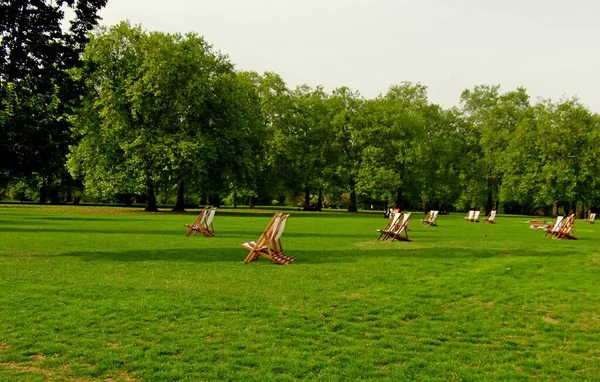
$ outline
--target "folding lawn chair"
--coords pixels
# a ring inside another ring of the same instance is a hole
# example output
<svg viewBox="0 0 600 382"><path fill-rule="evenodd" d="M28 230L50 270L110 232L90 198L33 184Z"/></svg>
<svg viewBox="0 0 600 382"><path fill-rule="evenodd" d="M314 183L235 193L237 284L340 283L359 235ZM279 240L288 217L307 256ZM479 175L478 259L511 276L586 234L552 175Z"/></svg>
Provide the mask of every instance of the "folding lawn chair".
<svg viewBox="0 0 600 382"><path fill-rule="evenodd" d="M579 240L575 235L574 231L574 227L575 213L564 219L564 220L560 227L559 231L553 234L553 238L560 240L566 238L574 240Z"/></svg>
<svg viewBox="0 0 600 382"><path fill-rule="evenodd" d="M408 228L408 221L411 215L411 213L405 213L403 216L402 222L397 224L395 228L391 230L389 237L392 237L392 241L397 240L406 241L410 241L408 237L408 232L407 234Z"/></svg>
<svg viewBox="0 0 600 382"><path fill-rule="evenodd" d="M264 257L278 264L290 264L296 260L284 254L281 241L281 237L289 214L276 213L267 226L257 241L246 242L241 245L244 248L250 251L243 263L247 264L257 259L260 256Z"/></svg>
<svg viewBox="0 0 600 382"><path fill-rule="evenodd" d="M479 220L480 210L475 210L471 219L467 219L467 221L472 222L479 222Z"/></svg>
<svg viewBox="0 0 600 382"><path fill-rule="evenodd" d="M583 221L585 221L589 223L594 223L595 217L596 217L596 213L590 213L589 217L588 218Z"/></svg>
<svg viewBox="0 0 600 382"><path fill-rule="evenodd" d="M207 217L200 226L201 233L206 236L209 237L220 236L214 231L214 226L212 222L214 218L217 208L218 207L212 207L208 213Z"/></svg>
<svg viewBox="0 0 600 382"><path fill-rule="evenodd" d="M559 232L562 227L563 222L564 218L563 216L558 216L553 224L545 227L545 229L544 227L545 233L544 237L547 237L548 235L553 236Z"/></svg>
<svg viewBox="0 0 600 382"><path fill-rule="evenodd" d="M422 225L426 226L430 224L429 223L433 215L433 210L430 210L427 214L425 218L421 220L422 224Z"/></svg>
<svg viewBox="0 0 600 382"><path fill-rule="evenodd" d="M466 220L471 221L475 213L475 211L474 210L470 210L468 213L468 215L463 218Z"/></svg>
<svg viewBox="0 0 600 382"><path fill-rule="evenodd" d="M433 210L431 210L426 218L424 219L422 224L425 226L437 226L437 217L439 213L439 211Z"/></svg>
<svg viewBox="0 0 600 382"><path fill-rule="evenodd" d="M192 224L184 224L184 226L188 228L186 233L185 236L187 237L191 235L192 234L194 235L200 232L200 228L203 222L207 215L207 209L206 207L201 210L199 214L195 220Z"/></svg>
<svg viewBox="0 0 600 382"><path fill-rule="evenodd" d="M377 240L381 239L386 240L391 228L395 226L402 215L402 213L398 212L392 212L384 229L377 229L377 231L381 233L380 234Z"/></svg>
<svg viewBox="0 0 600 382"><path fill-rule="evenodd" d="M485 222L487 223L491 223L495 224L496 210L492 210L490 213L490 215L486 217Z"/></svg>

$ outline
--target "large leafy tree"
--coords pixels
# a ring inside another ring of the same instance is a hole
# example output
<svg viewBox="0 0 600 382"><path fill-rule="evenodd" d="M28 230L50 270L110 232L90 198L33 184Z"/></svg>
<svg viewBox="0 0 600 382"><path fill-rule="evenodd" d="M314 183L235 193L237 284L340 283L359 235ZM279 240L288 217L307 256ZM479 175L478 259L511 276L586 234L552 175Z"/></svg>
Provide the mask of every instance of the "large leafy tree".
<svg viewBox="0 0 600 382"><path fill-rule="evenodd" d="M334 137L332 148L336 150L337 158L333 163L336 169L335 171L337 178L349 193L349 201L348 212L357 212L357 186L359 174L363 159L363 153L368 144L365 127L360 118L365 101L358 92L355 92L346 87L342 87L334 90L328 100L327 105Z"/></svg>
<svg viewBox="0 0 600 382"><path fill-rule="evenodd" d="M146 193L146 211L157 211L155 192L156 187L171 188L178 184L180 200L177 205L182 205L183 186L185 182L195 184L208 182L211 168L217 165L221 141L215 140L228 125L218 109L219 86L227 86L233 80L220 78L234 74L232 66L225 57L213 51L203 38L194 34L182 36L156 32L148 33L138 27L124 22L110 28L103 28L93 36L84 54L88 96L75 118L75 131L80 140L70 156L69 165L71 171L83 177L87 190L99 196L110 196L118 192Z"/></svg>
<svg viewBox="0 0 600 382"><path fill-rule="evenodd" d="M312 89L305 85L296 88L290 95L290 111L288 117L288 123L284 124L284 129L283 133L285 146L284 151L289 160L288 174L293 175L287 177L289 185L294 189L304 189L304 210L310 210L314 208L318 210L322 209L323 191L328 171L331 167L329 144L333 138L328 116L326 104L327 95L322 88ZM311 205L312 190L317 190L319 195L316 206Z"/></svg>
<svg viewBox="0 0 600 382"><path fill-rule="evenodd" d="M41 201L45 201L45 186L56 182L64 168L65 157L70 140L69 125L66 116L76 104L82 91L80 84L69 75L68 71L81 65L80 55L88 40L88 33L97 25L99 9L105 6L107 0L58 0L54 1L14 0L0 0L0 136L0 172L12 179L37 177L42 180ZM71 8L75 15L66 29L62 28L65 7Z"/></svg>
<svg viewBox="0 0 600 382"><path fill-rule="evenodd" d="M467 127L472 131L464 137L470 141L474 148L467 153L469 160L464 168L462 204L470 207L481 202L485 203L486 210L490 211L498 200L499 187L502 182L502 164L505 159L505 153L514 132L525 116L529 107L529 97L523 88L503 94L499 92L499 86L477 86L473 89L466 89L461 95L461 111Z"/></svg>

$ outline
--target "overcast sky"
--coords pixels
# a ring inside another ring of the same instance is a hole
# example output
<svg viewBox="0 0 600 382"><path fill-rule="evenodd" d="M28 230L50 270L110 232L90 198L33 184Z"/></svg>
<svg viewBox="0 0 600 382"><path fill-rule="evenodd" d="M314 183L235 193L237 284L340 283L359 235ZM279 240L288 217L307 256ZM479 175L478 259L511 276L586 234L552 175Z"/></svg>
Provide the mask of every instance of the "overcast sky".
<svg viewBox="0 0 600 382"><path fill-rule="evenodd" d="M600 112L600 21L600 1L593 0L277 0L109 0L106 8L100 12L104 25L112 25L122 20L142 25L143 29L183 33L192 31L202 35L217 50L228 55L237 69L277 72L291 88L305 83L313 87L321 84L328 91L340 86L347 86L370 98L386 92L389 86L406 81L417 82L427 86L430 101L446 107L457 105L462 91L480 84L501 85L501 91L508 91L520 86L525 87L534 101L540 96L557 101L563 96L576 96L594 112Z"/></svg>

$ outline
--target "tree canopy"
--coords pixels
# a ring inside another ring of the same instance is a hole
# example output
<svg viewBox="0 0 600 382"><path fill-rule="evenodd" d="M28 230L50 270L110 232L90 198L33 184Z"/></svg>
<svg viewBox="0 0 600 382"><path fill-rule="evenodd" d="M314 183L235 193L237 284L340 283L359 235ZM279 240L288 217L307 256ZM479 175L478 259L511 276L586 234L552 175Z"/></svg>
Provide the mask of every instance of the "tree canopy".
<svg viewBox="0 0 600 382"><path fill-rule="evenodd" d="M502 92L500 85L479 85L462 92L459 106L446 109L429 101L426 87L418 83L397 83L375 98L368 99L344 85L329 92L319 86L301 85L291 89L278 74L237 71L227 56L214 49L201 35L149 32L127 22L89 32L97 22L97 10L106 3L99 1L24 2L0 0L2 9L1 114L0 176L15 190L20 179L35 179L45 184L71 182L69 174L82 182L81 194L88 200L105 201L144 199L147 211L156 211L158 202L173 204L176 211L200 203L292 204L311 211L333 206L355 211L366 205L412 209L502 209L507 212L534 213L577 209L580 215L600 204L600 170L597 159L600 134L600 117L575 98L531 100L524 87ZM56 25L63 17L61 5L75 8L77 17L66 31Z"/></svg>

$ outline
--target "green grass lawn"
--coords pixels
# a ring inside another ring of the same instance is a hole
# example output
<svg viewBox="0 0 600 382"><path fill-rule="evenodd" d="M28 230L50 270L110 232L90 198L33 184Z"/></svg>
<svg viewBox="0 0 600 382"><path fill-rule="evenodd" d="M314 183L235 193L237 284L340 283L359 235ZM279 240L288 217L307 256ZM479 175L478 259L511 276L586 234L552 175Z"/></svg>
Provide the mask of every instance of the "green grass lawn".
<svg viewBox="0 0 600 382"><path fill-rule="evenodd" d="M247 253L239 244L257 239L274 212L218 210L213 222L221 237L185 237L183 223L191 223L198 212L146 214L137 210L99 207L0 206L0 380L51 381L209 380L280 381L303 379L325 381L372 379L396 381L410 379L441 380L529 380L598 379L600 374L600 226L577 221L574 229L579 241L543 239L543 231L528 229L527 217L497 216L495 225L465 222L460 214L438 217L439 227L421 227L419 212L409 222L411 242L378 242L376 230L387 222L380 214L310 213L292 212L282 239L287 253L297 260L293 265L278 266L262 258L248 265L241 264Z"/></svg>

